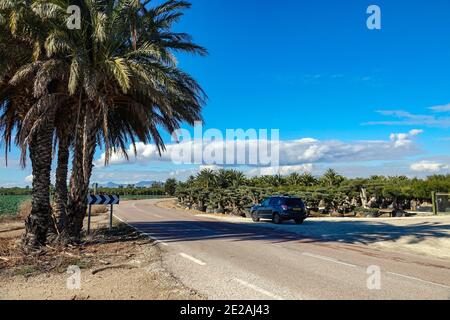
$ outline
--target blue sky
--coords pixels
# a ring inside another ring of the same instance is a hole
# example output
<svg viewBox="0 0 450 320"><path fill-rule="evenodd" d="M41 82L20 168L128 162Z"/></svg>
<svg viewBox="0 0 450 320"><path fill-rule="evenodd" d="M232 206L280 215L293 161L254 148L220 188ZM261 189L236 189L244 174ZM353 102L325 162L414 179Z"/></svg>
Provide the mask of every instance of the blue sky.
<svg viewBox="0 0 450 320"><path fill-rule="evenodd" d="M193 0L193 6L177 26L177 30L192 34L195 41L207 48L210 54L205 58L186 56L179 56L180 67L189 72L201 83L209 98L204 110L205 128L229 129L268 128L279 129L281 141L294 141L307 138L315 139L306 146L296 149L299 153L319 149L317 156L296 162L290 160L281 173L306 170L318 175L326 168L331 167L348 176L368 176L375 174L422 176L434 173L446 173L450 171L450 30L450 2L446 0L435 0L432 5L422 1L372 1L356 0L334 1L329 0L303 1L293 0L277 1L257 1ZM96 167L92 180L100 182L113 181L123 183L145 180L162 180L173 175L182 179L198 170L199 166L180 166L143 155L129 163L117 161L107 168ZM0 185L23 185L31 169L20 170L13 159L10 168L0 167ZM382 30L369 30L366 26L366 8L372 4L379 5L382 13ZM382 142L382 155L371 158L374 148L380 147L374 142ZM18 155L15 149L9 157L17 160ZM95 159L102 157L99 149ZM253 167L248 173L254 173Z"/></svg>

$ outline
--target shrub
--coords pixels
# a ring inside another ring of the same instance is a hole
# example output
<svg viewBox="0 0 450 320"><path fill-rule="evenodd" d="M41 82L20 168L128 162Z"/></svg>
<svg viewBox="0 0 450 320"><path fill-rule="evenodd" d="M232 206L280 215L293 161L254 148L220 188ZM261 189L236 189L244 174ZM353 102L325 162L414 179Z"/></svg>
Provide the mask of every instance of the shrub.
<svg viewBox="0 0 450 320"><path fill-rule="evenodd" d="M32 207L32 203L31 200L26 200L20 203L19 208L17 214L17 218L24 220L30 215Z"/></svg>
<svg viewBox="0 0 450 320"><path fill-rule="evenodd" d="M91 215L93 216L100 215L109 211L108 207L105 205L92 205L91 211Z"/></svg>

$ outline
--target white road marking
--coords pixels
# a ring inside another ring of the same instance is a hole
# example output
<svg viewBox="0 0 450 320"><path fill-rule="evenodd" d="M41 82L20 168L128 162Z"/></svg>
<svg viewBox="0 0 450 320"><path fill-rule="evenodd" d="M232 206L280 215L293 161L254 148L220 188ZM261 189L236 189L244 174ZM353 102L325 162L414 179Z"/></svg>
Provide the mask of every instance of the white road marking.
<svg viewBox="0 0 450 320"><path fill-rule="evenodd" d="M303 252L302 255L319 259L326 261L327 261L343 265L351 267L357 267L357 266L353 264L347 263L331 258L323 256L312 254L307 252Z"/></svg>
<svg viewBox="0 0 450 320"><path fill-rule="evenodd" d="M185 253L179 253L179 255L195 263L203 266L207 264L206 263L189 255Z"/></svg>
<svg viewBox="0 0 450 320"><path fill-rule="evenodd" d="M268 291L241 279L237 278L234 279L234 280L247 287L253 290L272 298L272 299L279 300L285 300L285 299L272 293Z"/></svg>
<svg viewBox="0 0 450 320"><path fill-rule="evenodd" d="M156 244L160 244L166 246L168 246L168 244L160 240L159 240L151 234L147 233L142 233L156 242L154 243Z"/></svg>
<svg viewBox="0 0 450 320"><path fill-rule="evenodd" d="M436 286L442 287L448 289L450 289L450 286L445 285L429 281L424 280L422 279L410 276L397 273L393 272L386 272L389 274L405 278L412 280L413 280L429 284Z"/></svg>
<svg viewBox="0 0 450 320"><path fill-rule="evenodd" d="M168 246L168 244L162 241L161 241L152 235L148 233L143 232L137 228L125 221L121 218L119 217L115 214L112 215L121 222L138 231L139 232L140 232L151 239L155 241L155 244L160 244L166 246Z"/></svg>

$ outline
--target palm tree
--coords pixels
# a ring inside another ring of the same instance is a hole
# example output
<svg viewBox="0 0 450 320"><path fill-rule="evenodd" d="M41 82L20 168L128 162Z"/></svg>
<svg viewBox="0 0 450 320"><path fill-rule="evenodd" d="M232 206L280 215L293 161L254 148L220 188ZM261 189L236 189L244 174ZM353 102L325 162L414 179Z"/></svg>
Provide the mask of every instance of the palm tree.
<svg viewBox="0 0 450 320"><path fill-rule="evenodd" d="M335 170L330 168L330 169L327 170L322 177L322 180L325 185L329 187L338 186L341 184L344 179L343 177L338 174Z"/></svg>
<svg viewBox="0 0 450 320"><path fill-rule="evenodd" d="M108 161L111 149L116 147L110 143L117 143L119 147L123 147L124 139L136 133L134 129L137 125L142 136L147 140L152 139L161 151L164 145L157 128L160 124L166 129L172 131L178 128L183 121L191 124L200 119L200 112L204 99L203 91L191 77L177 68L172 51L183 51L201 54L207 53L204 49L192 43L188 35L171 32L171 25L181 16L180 9L188 8L190 4L180 1L169 1L152 9L147 9L140 2L116 1L111 0L102 2L84 1L81 7L84 17L81 30L67 30L62 26L66 1L53 0L35 4L34 9L42 18L56 21L45 42L48 56L54 58L66 57L65 62L70 68L67 91L72 96L78 97L78 105L73 112L78 120L74 132L72 168L67 210L69 233L72 237L79 237L86 210L86 200L95 149L103 141ZM126 117L130 122L116 121L114 117L125 112L133 115ZM130 11L135 13L134 18L130 20ZM111 119L116 127L110 127ZM133 31L130 39L130 26ZM114 130L116 136L110 136Z"/></svg>
<svg viewBox="0 0 450 320"><path fill-rule="evenodd" d="M213 170L209 169L202 169L197 175L196 180L200 185L203 188L208 189L217 186L217 178L216 174Z"/></svg>
<svg viewBox="0 0 450 320"><path fill-rule="evenodd" d="M241 172L236 170L231 170L221 169L215 172L214 171L215 177L215 185L220 188L224 188L222 189L228 188L232 186L236 188L244 184L246 180L246 179L245 175Z"/></svg>
<svg viewBox="0 0 450 320"><path fill-rule="evenodd" d="M285 184L285 179L281 174L277 174L275 175L263 176L262 179L269 185L275 187L279 187Z"/></svg>
<svg viewBox="0 0 450 320"><path fill-rule="evenodd" d="M287 177L287 181L289 185L294 185L292 186L300 185L302 182L302 177L297 173L292 173Z"/></svg>
<svg viewBox="0 0 450 320"><path fill-rule="evenodd" d="M231 182L230 172L227 170L223 169L219 169L216 173L215 171L215 180L217 187L222 188L228 188Z"/></svg>
<svg viewBox="0 0 450 320"><path fill-rule="evenodd" d="M231 186L235 188L237 188L245 184L246 182L246 178L244 173L236 170L228 170L230 175Z"/></svg>
<svg viewBox="0 0 450 320"><path fill-rule="evenodd" d="M54 216L56 219L55 224L57 229L55 233L59 234L65 227L67 222L67 212L68 190L67 180L68 178L68 170L70 151L70 147L73 141L73 134L75 123L72 119L67 119L66 114L71 112L70 107L64 109L55 117L56 127L56 135L55 133L56 140L54 144L55 146L57 143L57 164L55 178L55 188L54 197L55 209Z"/></svg>
<svg viewBox="0 0 450 320"><path fill-rule="evenodd" d="M318 184L318 180L310 173L306 172L300 176L301 182L302 185L307 186L313 186L317 184Z"/></svg>
<svg viewBox="0 0 450 320"><path fill-rule="evenodd" d="M26 222L26 235L24 239L24 245L32 247L37 247L45 243L47 230L50 224L51 216L51 210L49 194L50 184L50 175L53 150L52 145L54 137L54 128L57 123L57 113L62 110L65 104L70 104L70 97L60 93L62 79L60 83L47 81L46 73L51 73L56 64L52 59L44 62L40 61L30 63L19 69L9 82L9 85L22 92L28 86L32 85L32 93L25 94L24 99L31 102L26 109L17 108L16 125L17 129L16 142L22 149L22 162L24 166L28 147L33 173L33 192L31 213ZM5 109L2 122L8 123L14 118L11 112L16 106L9 105L9 110ZM63 157L62 141L60 138L59 145L58 163L60 167ZM13 130L13 126L9 125L7 131ZM60 169L57 174L60 181Z"/></svg>
<svg viewBox="0 0 450 320"><path fill-rule="evenodd" d="M33 14L30 9L31 1L11 1L1 1L0 8L0 22L2 21L0 33L0 47L1 55L4 59L1 71L0 93L0 104L1 110L0 127L7 151L9 150L13 134L16 130L15 142L22 150L21 163L25 166L28 148L32 165L33 181L31 214L26 218L26 232L24 238L24 244L28 247L38 247L45 243L48 227L50 223L51 209L49 198L53 132L54 121L57 107L63 100L56 94L57 84L46 80L46 74L51 73L54 66L53 60L41 60L42 36L46 29Z"/></svg>
<svg viewBox="0 0 450 320"><path fill-rule="evenodd" d="M191 124L201 119L200 112L205 96L198 84L188 75L177 68L173 52L182 51L205 55L204 49L192 43L188 35L171 31L171 25L181 17L180 9L189 8L190 4L182 1L169 1L151 9L145 9L148 1L142 4L137 1L79 1L84 16L82 30L69 32L65 27L66 8L70 1L10 1L0 3L0 10L16 10L16 14L0 15L0 22L7 16L12 17L8 24L14 32L22 27L26 36L25 47L31 50L32 59L20 63L25 67L18 68L15 82L25 88L25 82L29 81L32 94L25 91L11 99L9 79L2 73L1 101L5 116L1 123L5 138L9 146L14 128L20 133L16 140L24 152L21 158L26 159L25 146L29 146L35 180L33 184L33 208L27 228L30 234L40 234L30 241L36 244L44 244L50 216L49 194L49 178L54 127L58 127L58 109L65 103L69 113L75 119L73 136L56 129L58 144L58 160L56 198L58 211L68 210L66 228L71 236L79 237L86 210L86 199L95 148L103 142L109 160L110 151L125 150L127 141L155 142L161 152L165 147L158 130L159 126L171 131L177 129L183 121ZM64 209L66 184L68 146L73 145L72 174L67 204ZM19 108L19 103L13 102L27 93L28 108ZM38 28L32 23L45 23L45 28ZM22 112L11 111L15 105ZM45 50L45 59L38 60ZM27 17L19 24L18 18ZM8 49L8 45L3 44L2 49ZM32 5L35 14L30 14ZM131 41L129 31L131 26L132 32Z"/></svg>

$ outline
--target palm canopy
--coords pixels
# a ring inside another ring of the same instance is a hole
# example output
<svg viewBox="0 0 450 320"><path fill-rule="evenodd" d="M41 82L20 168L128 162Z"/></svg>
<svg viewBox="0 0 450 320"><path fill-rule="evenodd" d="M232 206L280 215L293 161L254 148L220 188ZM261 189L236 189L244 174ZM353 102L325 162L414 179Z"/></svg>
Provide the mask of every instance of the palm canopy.
<svg viewBox="0 0 450 320"><path fill-rule="evenodd" d="M98 142L104 142L108 161L110 148L119 147L123 152L126 141L154 141L160 151L165 147L158 130L158 125L171 132L178 128L181 122L192 124L201 118L200 111L205 99L205 94L195 80L178 68L173 52L180 51L204 55L207 50L193 43L187 34L171 32L171 27L182 15L181 10L191 7L188 2L171 0L152 8L148 8L149 1L115 1L17 0L2 1L1 11L9 17L9 26L12 33L33 44L31 58L15 72L13 84L17 86L33 82L33 96L43 99L27 116L25 130L18 136L21 143L25 144L35 129L40 128L34 121L44 122L42 117L48 110L62 105L72 105L72 110L66 110L73 115L79 114L81 103L95 110L93 116L99 120ZM66 28L66 7L71 4L78 4L82 10L83 23L81 30L70 30ZM58 95L49 96L46 91L53 82L66 83L67 88L58 91ZM130 28L135 30L130 36ZM44 50L46 57L41 57Z"/></svg>
<svg viewBox="0 0 450 320"><path fill-rule="evenodd" d="M33 2L33 9L41 18L51 21L53 26L45 40L45 49L49 57L63 59L69 72L67 86L67 93L83 97L83 104L95 110L94 115L101 119L101 129L99 133L106 145L108 162L110 143L121 146L126 136L133 142L135 137L144 142L154 141L159 148L165 148L157 127L161 126L167 130L172 131L178 128L181 122L192 124L201 118L200 112L205 99L205 94L195 80L177 67L173 52L182 51L199 54L206 54L206 50L192 43L188 34L170 32L172 25L183 15L180 10L190 7L189 3L181 1L169 1L153 8L146 8L148 1L141 3L137 1L80 1L82 11L83 21L81 30L70 30L65 27L66 9L70 1L58 0ZM132 120L125 116L127 111L137 118ZM129 119L128 125L124 124L125 119ZM130 28L136 32L130 34ZM117 122L112 119L122 119ZM109 137L115 132L115 137ZM114 114L122 115L117 118Z"/></svg>
<svg viewBox="0 0 450 320"><path fill-rule="evenodd" d="M0 61L0 109L1 113L0 120L0 126L1 140L5 146L5 159L8 160L8 154L15 131L20 133L22 126L22 122L30 108L37 101L32 93L33 89L30 82L23 83L21 87L12 85L11 83L16 73L20 70L23 65L28 64L32 61L33 51L33 43L26 37L17 35L17 21L23 14L24 8L15 6L15 1L7 2L0 2L0 55L2 58ZM17 9L20 13L14 13L13 9Z"/></svg>

